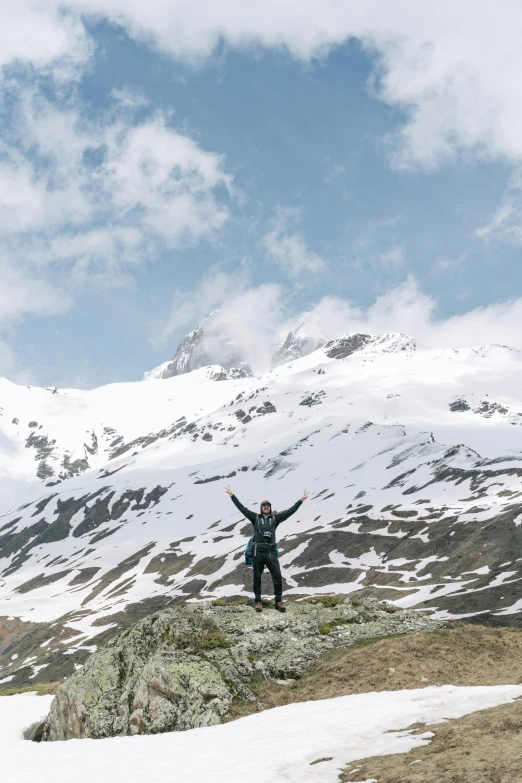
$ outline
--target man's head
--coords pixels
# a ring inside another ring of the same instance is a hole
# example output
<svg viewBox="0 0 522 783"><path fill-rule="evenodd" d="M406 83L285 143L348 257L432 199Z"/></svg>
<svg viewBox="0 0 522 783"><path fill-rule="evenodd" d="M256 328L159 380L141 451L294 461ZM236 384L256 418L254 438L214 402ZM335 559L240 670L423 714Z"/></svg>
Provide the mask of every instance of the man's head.
<svg viewBox="0 0 522 783"><path fill-rule="evenodd" d="M267 515L271 514L272 510L271 504L269 501L265 500L261 502L261 513L265 515Z"/></svg>

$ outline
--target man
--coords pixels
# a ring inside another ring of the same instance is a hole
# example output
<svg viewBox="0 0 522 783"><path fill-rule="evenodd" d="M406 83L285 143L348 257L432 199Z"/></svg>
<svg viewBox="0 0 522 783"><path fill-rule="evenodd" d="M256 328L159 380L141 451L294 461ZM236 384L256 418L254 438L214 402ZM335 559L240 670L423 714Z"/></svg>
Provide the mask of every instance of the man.
<svg viewBox="0 0 522 783"><path fill-rule="evenodd" d="M260 515L246 508L237 498L229 485L225 490L241 513L252 523L254 528L253 543L253 586L256 612L262 612L261 593L261 577L266 565L272 577L275 597L275 608L281 612L285 612L286 608L282 602L282 579L280 566L276 550L276 538L275 531L279 524L295 513L308 496L307 492L290 508L282 512L272 513L271 503L265 500L261 504Z"/></svg>

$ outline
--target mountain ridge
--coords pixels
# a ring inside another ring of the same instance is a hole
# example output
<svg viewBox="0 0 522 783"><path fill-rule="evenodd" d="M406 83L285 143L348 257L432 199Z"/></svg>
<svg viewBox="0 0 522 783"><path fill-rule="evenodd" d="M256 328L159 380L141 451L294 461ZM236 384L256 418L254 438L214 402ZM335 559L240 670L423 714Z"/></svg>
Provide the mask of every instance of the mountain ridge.
<svg viewBox="0 0 522 783"><path fill-rule="evenodd" d="M246 505L255 507L263 495L271 498L278 508L289 506L308 487L311 497L281 530L281 557L286 593L295 597L331 592L350 594L369 590L404 607L425 607L435 618L484 617L497 624L520 624L522 611L521 571L516 554L522 543L522 452L520 448L522 353L503 347L431 350L418 345L408 335L347 335L257 377L221 378L222 366L205 367L154 383L114 384L87 392L22 387L0 380L1 414L0 618L16 618L16 638L0 651L0 680L18 682L61 677L71 671L117 629L170 602L250 596L251 573L242 563L242 551L250 529L222 491L228 482ZM37 474L45 465L52 475Z"/></svg>

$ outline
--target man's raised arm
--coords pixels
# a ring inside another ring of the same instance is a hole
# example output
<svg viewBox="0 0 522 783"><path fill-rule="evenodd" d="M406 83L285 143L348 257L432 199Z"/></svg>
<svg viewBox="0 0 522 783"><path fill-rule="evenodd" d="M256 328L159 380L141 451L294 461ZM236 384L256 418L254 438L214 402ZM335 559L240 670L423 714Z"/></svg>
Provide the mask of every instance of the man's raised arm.
<svg viewBox="0 0 522 783"><path fill-rule="evenodd" d="M308 493L305 491L302 496L295 504L285 511L279 512L275 514L276 526L287 519L297 511L302 504L308 497Z"/></svg>
<svg viewBox="0 0 522 783"><path fill-rule="evenodd" d="M231 489L229 485L225 490L230 497L232 501L238 509L250 522L254 523L256 518L256 513L248 509L240 502Z"/></svg>

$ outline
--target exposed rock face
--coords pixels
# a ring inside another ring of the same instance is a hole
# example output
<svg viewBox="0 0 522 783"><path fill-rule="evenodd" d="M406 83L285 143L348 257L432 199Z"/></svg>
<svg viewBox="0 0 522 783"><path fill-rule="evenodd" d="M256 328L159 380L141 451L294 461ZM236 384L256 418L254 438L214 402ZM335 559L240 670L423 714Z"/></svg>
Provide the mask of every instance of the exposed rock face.
<svg viewBox="0 0 522 783"><path fill-rule="evenodd" d="M255 700L248 685L255 672L266 678L299 679L308 664L328 648L350 644L359 638L434 629L442 624L413 611L402 611L370 599L356 602L342 596L325 596L300 603L290 604L285 616L267 609L259 616L248 606L214 605L207 602L186 605L151 615L111 640L60 687L52 704L45 733L47 741L86 737L93 738L183 730L216 724L225 716L233 698Z"/></svg>
<svg viewBox="0 0 522 783"><path fill-rule="evenodd" d="M212 313L200 326L183 337L171 359L167 362L145 373L142 380L165 379L184 374L203 367L219 364L225 375L214 380L225 380L229 378L251 377L252 372L238 349L226 334L218 335L212 334L212 338L208 338L205 328L212 330Z"/></svg>
<svg viewBox="0 0 522 783"><path fill-rule="evenodd" d="M274 367L300 358L309 354L321 347L327 342L323 337L313 337L306 332L306 328L301 327L289 332L285 339L280 343L273 355L272 360L272 364Z"/></svg>
<svg viewBox="0 0 522 783"><path fill-rule="evenodd" d="M0 617L0 654L17 640L23 636L28 627L32 627L30 623L25 623L19 619L14 617Z"/></svg>
<svg viewBox="0 0 522 783"><path fill-rule="evenodd" d="M361 334L357 333L331 341L325 347L325 353L329 358L342 359L348 357L353 353L367 346L373 340L370 334Z"/></svg>
<svg viewBox="0 0 522 783"><path fill-rule="evenodd" d="M354 353L366 349L386 353L393 353L401 351L415 351L417 347L415 340L403 333L391 333L377 336L363 333L352 333L328 342L325 347L325 353L329 358L338 359L343 359L348 357Z"/></svg>

